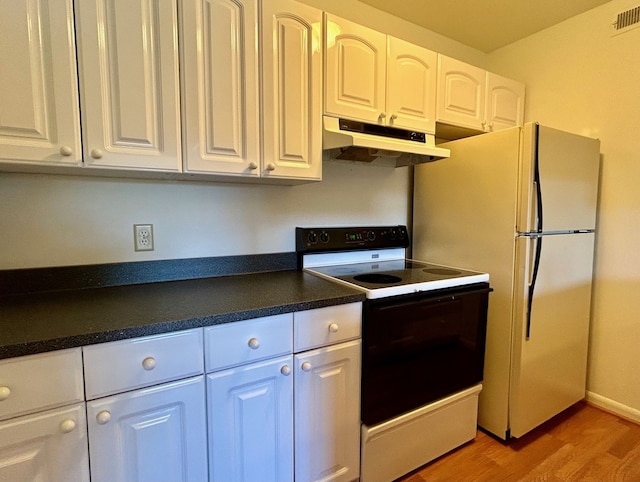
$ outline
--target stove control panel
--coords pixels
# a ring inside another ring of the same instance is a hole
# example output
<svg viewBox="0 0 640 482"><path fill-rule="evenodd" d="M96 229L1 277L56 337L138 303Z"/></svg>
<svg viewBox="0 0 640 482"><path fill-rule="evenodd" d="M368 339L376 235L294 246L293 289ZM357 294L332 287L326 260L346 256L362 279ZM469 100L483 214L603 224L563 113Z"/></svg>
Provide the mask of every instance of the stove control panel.
<svg viewBox="0 0 640 482"><path fill-rule="evenodd" d="M396 248L405 248L409 246L409 238L406 226L400 225L396 226L352 227L296 228L296 252L303 253L358 250L365 249Z"/></svg>

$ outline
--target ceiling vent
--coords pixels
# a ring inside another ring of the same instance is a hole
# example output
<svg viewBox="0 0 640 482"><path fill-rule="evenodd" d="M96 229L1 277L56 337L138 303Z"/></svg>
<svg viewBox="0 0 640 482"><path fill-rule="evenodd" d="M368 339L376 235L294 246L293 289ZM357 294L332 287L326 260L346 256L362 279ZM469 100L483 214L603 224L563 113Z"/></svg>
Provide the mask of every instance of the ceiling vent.
<svg viewBox="0 0 640 482"><path fill-rule="evenodd" d="M629 9L625 11L618 13L616 18L612 25L612 35L617 35L639 27L640 27L640 6Z"/></svg>

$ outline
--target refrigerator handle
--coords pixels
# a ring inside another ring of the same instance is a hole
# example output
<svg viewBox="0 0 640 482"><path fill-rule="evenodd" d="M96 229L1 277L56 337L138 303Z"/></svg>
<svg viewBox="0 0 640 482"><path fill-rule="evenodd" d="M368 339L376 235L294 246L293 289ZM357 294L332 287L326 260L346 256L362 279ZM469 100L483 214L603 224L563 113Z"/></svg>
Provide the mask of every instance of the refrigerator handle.
<svg viewBox="0 0 640 482"><path fill-rule="evenodd" d="M542 237L534 234L531 237L535 244L535 251L533 269L531 280L528 287L527 321L526 328L526 340L530 340L531 326L531 318L532 306L539 266L540 262L542 245Z"/></svg>
<svg viewBox="0 0 640 482"><path fill-rule="evenodd" d="M535 124L535 132L534 157L534 176L533 183L535 187L536 205L536 222L535 231L539 233L543 231L543 208L542 197L541 182L539 164L539 124Z"/></svg>

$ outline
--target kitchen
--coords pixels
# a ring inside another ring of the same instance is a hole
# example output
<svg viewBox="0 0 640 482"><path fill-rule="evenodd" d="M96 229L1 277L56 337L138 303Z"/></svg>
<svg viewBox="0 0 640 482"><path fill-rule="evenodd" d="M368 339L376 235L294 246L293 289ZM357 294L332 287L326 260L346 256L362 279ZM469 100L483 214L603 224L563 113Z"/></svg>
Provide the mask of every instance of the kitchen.
<svg viewBox="0 0 640 482"><path fill-rule="evenodd" d="M292 252L294 227L300 224L410 224L411 181L407 168L392 169L385 165L330 161L323 165L323 182L291 187L255 185L190 183L0 173L0 268L5 269L264 253ZM617 12L629 7L628 3L615 0L532 36L488 54L466 46L357 2L310 2L306 2L431 49L525 82L527 86L526 118L574 132L600 138L603 155L590 355L588 397L594 402L637 421L640 408L640 387L635 370L640 327L634 316L638 311L638 256L634 248L640 232L635 211L639 205L636 184L640 174L633 158L639 147L636 132L639 123L640 99L635 82L640 74L636 60L640 46L638 29L617 37L610 37L608 27ZM155 251L133 252L131 226L137 223L154 224Z"/></svg>

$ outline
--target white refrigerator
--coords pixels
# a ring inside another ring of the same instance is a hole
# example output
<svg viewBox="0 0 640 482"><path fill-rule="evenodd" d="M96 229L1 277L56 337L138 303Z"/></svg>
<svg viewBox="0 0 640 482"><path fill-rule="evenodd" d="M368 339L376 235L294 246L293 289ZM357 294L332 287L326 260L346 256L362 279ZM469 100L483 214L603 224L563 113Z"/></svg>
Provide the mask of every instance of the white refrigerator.
<svg viewBox="0 0 640 482"><path fill-rule="evenodd" d="M493 292L490 296L483 387L480 397L478 425L502 439L521 436L583 398L585 394L596 217L600 164L599 141L549 128L534 122L522 126L442 144L451 151L450 159L415 166L413 216L413 258L490 273Z"/></svg>

